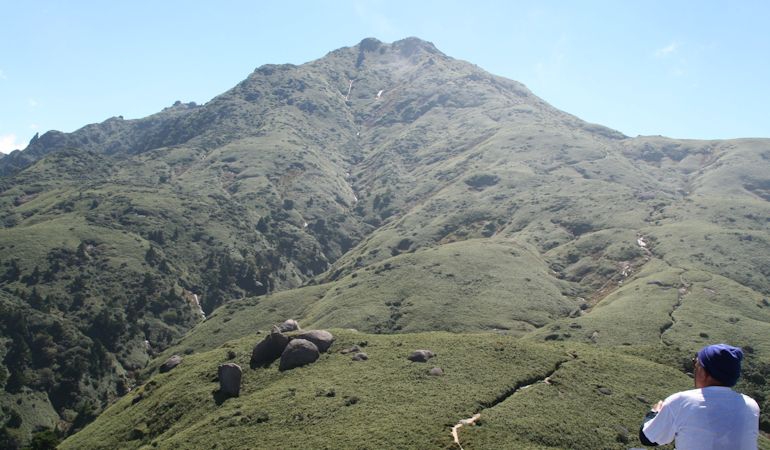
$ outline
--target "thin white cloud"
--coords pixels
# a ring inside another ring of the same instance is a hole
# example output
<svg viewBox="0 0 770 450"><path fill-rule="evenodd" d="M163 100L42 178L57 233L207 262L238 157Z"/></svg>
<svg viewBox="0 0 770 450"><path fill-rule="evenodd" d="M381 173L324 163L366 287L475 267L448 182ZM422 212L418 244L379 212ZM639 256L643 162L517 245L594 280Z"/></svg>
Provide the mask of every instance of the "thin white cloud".
<svg viewBox="0 0 770 450"><path fill-rule="evenodd" d="M7 78L7 77L2 69L0 69L0 80L8 79Z"/></svg>
<svg viewBox="0 0 770 450"><path fill-rule="evenodd" d="M381 39L387 39L399 33L397 27L395 27L390 19L377 8L383 4L379 2L361 1L354 2L354 9L358 17L364 25L368 26L374 33L372 37L378 37Z"/></svg>
<svg viewBox="0 0 770 450"><path fill-rule="evenodd" d="M40 129L40 125L36 124L37 123L33 123L29 125L29 129L33 130L34 131L39 131Z"/></svg>
<svg viewBox="0 0 770 450"><path fill-rule="evenodd" d="M24 144L17 142L17 136L12 133L4 135L0 135L0 153L9 153L14 150L21 149L26 147Z"/></svg>
<svg viewBox="0 0 770 450"><path fill-rule="evenodd" d="M660 58L664 58L676 52L680 45L676 42L671 42L670 44L664 47L657 49L654 53L655 57Z"/></svg>
<svg viewBox="0 0 770 450"><path fill-rule="evenodd" d="M566 34L562 34L557 41L554 42L549 53L542 59L537 62L534 67L534 71L537 77L541 79L557 79L563 74L567 62L568 52L568 48L570 44L570 40Z"/></svg>
<svg viewBox="0 0 770 450"><path fill-rule="evenodd" d="M32 98L29 98L28 100L28 104L30 108L34 108L38 106L38 101Z"/></svg>

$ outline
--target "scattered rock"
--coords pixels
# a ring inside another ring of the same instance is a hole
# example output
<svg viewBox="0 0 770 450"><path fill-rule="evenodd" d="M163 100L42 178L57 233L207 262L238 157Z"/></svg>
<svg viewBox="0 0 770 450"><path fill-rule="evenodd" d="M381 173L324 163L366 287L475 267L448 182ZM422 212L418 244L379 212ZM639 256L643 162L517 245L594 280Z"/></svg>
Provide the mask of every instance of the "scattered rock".
<svg viewBox="0 0 770 450"><path fill-rule="evenodd" d="M218 377L220 385L220 392L227 395L234 396L239 396L241 384L242 370L239 365L232 363L226 363L218 366Z"/></svg>
<svg viewBox="0 0 770 450"><path fill-rule="evenodd" d="M283 371L306 365L316 361L319 357L320 353L317 346L310 341L303 339L293 339L286 347L281 356L279 370Z"/></svg>
<svg viewBox="0 0 770 450"><path fill-rule="evenodd" d="M606 387L600 387L596 390L600 393L606 395L612 395L612 390Z"/></svg>
<svg viewBox="0 0 770 450"><path fill-rule="evenodd" d="M279 331L284 332L296 331L300 330L300 327L297 321L293 319L288 319L278 326Z"/></svg>
<svg viewBox="0 0 770 450"><path fill-rule="evenodd" d="M646 191L644 192L640 192L636 195L638 200L644 201L648 200L652 200L656 198L656 194L654 192L650 191Z"/></svg>
<svg viewBox="0 0 770 450"><path fill-rule="evenodd" d="M270 364L281 356L289 342L289 338L281 333L278 327L273 327L271 333L255 346L252 352L250 363L250 366L253 368Z"/></svg>
<svg viewBox="0 0 770 450"><path fill-rule="evenodd" d="M626 444L630 442L629 431L628 429L620 425L615 425L615 429L617 433L616 437L616 441L623 444Z"/></svg>
<svg viewBox="0 0 770 450"><path fill-rule="evenodd" d="M320 353L325 353L329 349L332 344L334 340L333 335L329 332L325 330L313 330L311 331L307 331L297 336L295 338L308 340L316 345Z"/></svg>
<svg viewBox="0 0 770 450"><path fill-rule="evenodd" d="M343 354L356 353L361 351L360 347L357 345L353 345L352 347L345 349L341 350L340 353Z"/></svg>
<svg viewBox="0 0 770 450"><path fill-rule="evenodd" d="M324 390L318 390L316 393L316 397L326 397L331 398L336 396L336 392L335 389L331 388L332 389Z"/></svg>
<svg viewBox="0 0 770 450"><path fill-rule="evenodd" d="M139 440L144 438L148 434L149 428L146 423L141 423L133 428L129 435L129 440Z"/></svg>
<svg viewBox="0 0 770 450"><path fill-rule="evenodd" d="M369 359L368 355L366 353L362 352L357 352L352 358L353 361L365 361Z"/></svg>
<svg viewBox="0 0 770 450"><path fill-rule="evenodd" d="M159 372L164 373L168 372L176 367L182 363L183 359L180 355L173 355L164 362L160 367Z"/></svg>
<svg viewBox="0 0 770 450"><path fill-rule="evenodd" d="M230 349L227 353L227 359L230 360L234 359L237 357L237 353L235 351L231 350Z"/></svg>
<svg viewBox="0 0 770 450"><path fill-rule="evenodd" d="M433 352L429 350L416 350L409 356L406 358L413 362L427 362L431 358L435 356Z"/></svg>
<svg viewBox="0 0 770 450"><path fill-rule="evenodd" d="M435 367L431 369L430 368L429 375L434 376L443 376L444 374L444 370L439 367Z"/></svg>
<svg viewBox="0 0 770 450"><path fill-rule="evenodd" d="M643 404L648 405L652 403L644 396L640 395L639 395L635 397L637 398L636 399Z"/></svg>

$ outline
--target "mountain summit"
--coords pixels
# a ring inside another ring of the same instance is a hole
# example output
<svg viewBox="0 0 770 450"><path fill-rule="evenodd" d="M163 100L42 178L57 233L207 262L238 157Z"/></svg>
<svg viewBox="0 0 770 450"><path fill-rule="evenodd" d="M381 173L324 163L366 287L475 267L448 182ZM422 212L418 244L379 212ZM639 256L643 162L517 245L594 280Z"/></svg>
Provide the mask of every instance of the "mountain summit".
<svg viewBox="0 0 770 450"><path fill-rule="evenodd" d="M631 406L615 415L608 386L586 387L576 381L596 367L608 371L618 359L646 374L682 374L682 362L704 342L726 341L749 348L758 359L770 356L770 245L768 205L770 198L770 139L702 141L628 136L553 108L522 85L441 53L430 43L412 37L389 44L369 38L303 65L262 65L236 86L203 105L178 102L149 117L129 121L117 116L67 134L49 130L20 151L0 159L0 349L4 443L28 440L33 430L56 427L64 435L79 430L116 399L125 397L89 428L66 442L73 448L151 445L202 448L231 403L211 394L209 383L231 347L234 361L246 368L256 332L294 317L306 328L335 328L351 347L371 340L377 374L356 371L360 377L412 391L425 374L417 370L404 380L393 369L402 340L419 349L435 343L446 366L468 374L482 362L496 371L488 390L471 389L448 371L446 378L463 395L442 397L441 407L458 414L502 405L507 393L534 380L567 377L565 395L601 395L604 402L587 420L596 422L597 436L571 429L574 447L595 448L600 437L625 446L634 420ZM251 386L242 394L268 409L246 413L279 440L281 424L316 417L306 399L335 397L316 378L334 380L352 391L331 417L342 418L358 400L374 394L344 376L350 362L336 359L340 347L303 372L320 395L298 390L290 374L267 368L245 369L244 380L262 380L269 389L297 392L297 410L267 407ZM490 428L532 446L570 447L552 433L556 425L498 429ZM387 424L378 439L383 446L447 446L445 441L393 441ZM641 391L630 380L615 374L616 388L632 399L661 393ZM762 394L767 367L749 361L746 373L757 374L749 388ZM153 373L172 353L186 360L170 374ZM501 375L518 359L537 368L508 379ZM356 426L338 429L355 448L353 434L373 431L351 417ZM441 429L443 425L416 414L409 423ZM602 418L622 416L622 422L604 429ZM375 408L384 421L396 420L391 411ZM313 443L326 446L323 434L313 434ZM515 433L534 429L538 439Z"/></svg>

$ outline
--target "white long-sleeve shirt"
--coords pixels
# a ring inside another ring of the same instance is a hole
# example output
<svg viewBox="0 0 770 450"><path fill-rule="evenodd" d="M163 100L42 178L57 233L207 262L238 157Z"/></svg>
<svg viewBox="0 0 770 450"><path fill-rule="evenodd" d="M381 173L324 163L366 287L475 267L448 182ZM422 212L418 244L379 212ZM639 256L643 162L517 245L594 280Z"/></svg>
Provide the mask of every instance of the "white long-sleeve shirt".
<svg viewBox="0 0 770 450"><path fill-rule="evenodd" d="M676 450L757 450L759 407L753 399L745 395L738 393L727 387L710 386L704 388L685 391L674 394L665 399L662 408L654 418L645 423L642 429L644 434L650 441L660 444L666 444L676 439Z"/></svg>

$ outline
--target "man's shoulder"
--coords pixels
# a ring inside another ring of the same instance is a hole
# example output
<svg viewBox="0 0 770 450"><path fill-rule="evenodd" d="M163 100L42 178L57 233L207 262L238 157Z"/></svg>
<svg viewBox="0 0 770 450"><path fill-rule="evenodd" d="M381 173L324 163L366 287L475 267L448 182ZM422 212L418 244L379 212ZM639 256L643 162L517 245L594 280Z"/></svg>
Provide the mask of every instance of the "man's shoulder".
<svg viewBox="0 0 770 450"><path fill-rule="evenodd" d="M751 397L745 394L740 394L743 398L747 406L751 409L759 413L759 407L757 402Z"/></svg>
<svg viewBox="0 0 770 450"><path fill-rule="evenodd" d="M677 401L697 399L702 399L703 395L701 389L692 389L690 390L677 392L673 394L666 398L665 403L672 403Z"/></svg>

